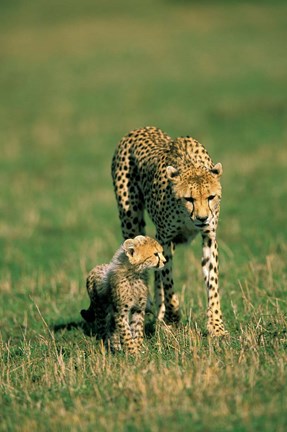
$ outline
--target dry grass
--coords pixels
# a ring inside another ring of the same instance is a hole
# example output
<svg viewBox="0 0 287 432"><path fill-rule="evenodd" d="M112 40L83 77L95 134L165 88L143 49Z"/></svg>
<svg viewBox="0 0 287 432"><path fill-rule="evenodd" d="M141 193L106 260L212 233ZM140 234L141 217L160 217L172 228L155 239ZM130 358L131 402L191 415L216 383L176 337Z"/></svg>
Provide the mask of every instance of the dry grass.
<svg viewBox="0 0 287 432"><path fill-rule="evenodd" d="M5 418L5 427L13 426L13 430L30 430L36 426L41 430L89 430L93 425L99 430L140 430L161 431L169 425L171 430L183 429L192 425L199 430L238 430L250 430L257 426L266 431L276 422L276 431L283 431L286 426L285 408L287 400L285 387L287 358L286 349L287 344L286 301L272 294L277 286L276 280L282 269L280 263L276 268L272 266L272 258L268 257L265 266L252 264L246 278L240 279L235 301L232 294L225 293L234 316L229 338L216 340L206 337L204 329L205 316L188 309L188 297L185 302L186 309L192 316L191 321L185 314L183 324L177 329L159 325L145 343L144 352L134 358L122 354L110 355L94 339L80 321L63 322L52 326L47 323L44 315L62 316L68 302L68 297L81 300L83 288L72 283L66 288L65 274L50 284L56 284L60 281L64 289L61 295L63 305L58 304L59 298L31 297L29 311L25 315L17 341L6 337L1 344L1 381L4 412L16 412L17 423L21 425L17 427L14 418ZM37 301L47 304L42 313ZM203 296L195 291L195 298ZM258 289L264 278L264 287Z"/></svg>

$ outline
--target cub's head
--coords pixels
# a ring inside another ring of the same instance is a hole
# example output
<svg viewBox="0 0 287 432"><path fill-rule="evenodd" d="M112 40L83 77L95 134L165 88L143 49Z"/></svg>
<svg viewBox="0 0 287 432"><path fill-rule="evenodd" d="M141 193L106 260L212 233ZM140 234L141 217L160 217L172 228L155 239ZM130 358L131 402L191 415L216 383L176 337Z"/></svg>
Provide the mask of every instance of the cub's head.
<svg viewBox="0 0 287 432"><path fill-rule="evenodd" d="M210 169L203 167L197 167L193 166L186 168L175 168L171 166L167 166L167 176L172 184L175 195L179 202L186 210L189 217L197 228L202 228L209 225L212 221L214 217L218 212L221 198L221 189L220 178L223 172L221 163L218 163Z"/></svg>
<svg viewBox="0 0 287 432"><path fill-rule="evenodd" d="M163 267L166 261L165 257L163 255L163 249L161 245L154 239L147 236L140 235L132 239L127 239L123 244L123 248L124 252L128 259L130 264L135 267L135 271L140 272L150 268L159 269Z"/></svg>

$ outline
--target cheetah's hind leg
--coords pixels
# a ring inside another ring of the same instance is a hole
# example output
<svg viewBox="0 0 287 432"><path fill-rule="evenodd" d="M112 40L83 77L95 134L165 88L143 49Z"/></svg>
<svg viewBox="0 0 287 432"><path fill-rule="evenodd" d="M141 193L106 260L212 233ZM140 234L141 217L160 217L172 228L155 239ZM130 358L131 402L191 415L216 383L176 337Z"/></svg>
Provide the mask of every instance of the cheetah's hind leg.
<svg viewBox="0 0 287 432"><path fill-rule="evenodd" d="M144 205L144 199L143 194L137 183L139 176L136 166L128 156L120 153L113 159L112 172L115 195L116 196L121 224L121 228L124 239L132 238L138 235L145 235ZM123 157L125 160L126 171L123 171L122 165L123 163Z"/></svg>

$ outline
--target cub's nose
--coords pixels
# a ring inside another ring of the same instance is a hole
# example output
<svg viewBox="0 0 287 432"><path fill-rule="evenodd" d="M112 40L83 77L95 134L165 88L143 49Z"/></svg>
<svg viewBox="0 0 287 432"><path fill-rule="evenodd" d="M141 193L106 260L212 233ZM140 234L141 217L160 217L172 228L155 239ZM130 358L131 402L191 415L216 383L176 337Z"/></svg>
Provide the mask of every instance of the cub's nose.
<svg viewBox="0 0 287 432"><path fill-rule="evenodd" d="M164 263L166 262L166 259L162 253L157 252L156 254L155 252L155 256Z"/></svg>

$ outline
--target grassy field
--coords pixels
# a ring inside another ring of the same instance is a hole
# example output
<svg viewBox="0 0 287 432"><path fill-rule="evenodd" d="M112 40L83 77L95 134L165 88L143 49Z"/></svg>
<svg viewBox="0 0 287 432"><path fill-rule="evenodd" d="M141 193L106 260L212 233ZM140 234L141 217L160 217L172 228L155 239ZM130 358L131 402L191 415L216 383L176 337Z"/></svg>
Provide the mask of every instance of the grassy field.
<svg viewBox="0 0 287 432"><path fill-rule="evenodd" d="M287 107L286 4L282 1L196 1L148 0L144 2L91 0L76 1L2 0L0 6L0 287L1 294L0 317L0 431L7 431L239 431L284 432L287 428L287 298L287 242L286 219L287 185ZM223 198L219 232L222 308L230 338L225 340L210 340L206 335L206 296L200 265L200 241L177 250L174 269L176 286L182 304L182 325L177 329L158 327L145 339L145 353L137 358L128 358L123 354L111 356L104 352L81 320L79 310L89 305L84 283L87 272L96 263L108 262L122 240L110 173L110 162L116 143L129 129L155 124L173 136L192 135L205 145L214 160L223 163Z"/></svg>

